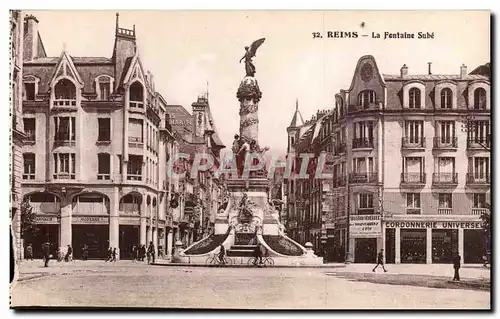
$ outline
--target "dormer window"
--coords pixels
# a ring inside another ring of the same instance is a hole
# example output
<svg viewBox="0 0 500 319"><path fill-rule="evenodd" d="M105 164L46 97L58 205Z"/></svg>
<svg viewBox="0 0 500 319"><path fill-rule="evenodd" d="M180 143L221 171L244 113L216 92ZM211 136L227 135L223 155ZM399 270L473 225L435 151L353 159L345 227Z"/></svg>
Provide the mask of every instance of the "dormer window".
<svg viewBox="0 0 500 319"><path fill-rule="evenodd" d="M358 105L360 105L364 107L365 108L370 107L368 106L372 103L375 103L376 95L374 91L370 90L363 90L365 91L361 91L358 95Z"/></svg>
<svg viewBox="0 0 500 319"><path fill-rule="evenodd" d="M413 108L417 109L421 108L421 93L419 89L417 88L411 88L409 91L409 108Z"/></svg>
<svg viewBox="0 0 500 319"><path fill-rule="evenodd" d="M483 88L478 88L474 90L474 109L486 109L486 90Z"/></svg>
<svg viewBox="0 0 500 319"><path fill-rule="evenodd" d="M98 100L105 101L109 100L110 95L113 91L113 87L114 79L111 77L107 75L101 75L95 79L95 88Z"/></svg>
<svg viewBox="0 0 500 319"><path fill-rule="evenodd" d="M449 88L446 88L442 89L440 94L441 102L441 108L444 109L450 109L452 108L453 100L453 93L451 89Z"/></svg>
<svg viewBox="0 0 500 319"><path fill-rule="evenodd" d="M25 76L23 80L23 100L28 101L35 101L36 97L38 93L38 82L39 80L33 76Z"/></svg>
<svg viewBox="0 0 500 319"><path fill-rule="evenodd" d="M143 85L139 82L136 81L131 85L129 90L130 94L129 96L130 102L130 107L134 107L143 108L144 106L144 90Z"/></svg>
<svg viewBox="0 0 500 319"><path fill-rule="evenodd" d="M76 88L74 84L69 80L64 78L58 81L54 87L54 106L76 106Z"/></svg>

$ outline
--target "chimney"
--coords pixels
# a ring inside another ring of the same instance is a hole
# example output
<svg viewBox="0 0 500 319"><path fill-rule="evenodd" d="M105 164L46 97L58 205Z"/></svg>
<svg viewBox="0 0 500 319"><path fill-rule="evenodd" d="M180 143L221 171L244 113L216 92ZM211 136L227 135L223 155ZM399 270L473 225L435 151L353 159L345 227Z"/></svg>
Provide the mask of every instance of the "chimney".
<svg viewBox="0 0 500 319"><path fill-rule="evenodd" d="M467 66L464 64L462 64L460 68L460 78L464 79L467 75Z"/></svg>
<svg viewBox="0 0 500 319"><path fill-rule="evenodd" d="M38 55L38 21L36 17L32 15L27 15L24 20L24 44L23 61L29 61L35 59Z"/></svg>
<svg viewBox="0 0 500 319"><path fill-rule="evenodd" d="M402 78L408 75L408 68L405 63L401 68L400 73Z"/></svg>
<svg viewBox="0 0 500 319"><path fill-rule="evenodd" d="M432 63L433 62L428 62L428 75L432 75L431 67Z"/></svg>

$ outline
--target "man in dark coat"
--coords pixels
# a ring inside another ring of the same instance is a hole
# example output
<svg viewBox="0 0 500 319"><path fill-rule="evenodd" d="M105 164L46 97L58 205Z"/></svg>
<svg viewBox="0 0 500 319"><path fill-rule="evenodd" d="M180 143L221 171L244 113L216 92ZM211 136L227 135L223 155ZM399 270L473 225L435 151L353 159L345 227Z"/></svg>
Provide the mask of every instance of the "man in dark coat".
<svg viewBox="0 0 500 319"><path fill-rule="evenodd" d="M50 243L46 242L47 243L44 243L42 247L43 251L44 267L48 267L48 265L50 257Z"/></svg>
<svg viewBox="0 0 500 319"><path fill-rule="evenodd" d="M381 249L378 254L377 257L377 263L376 265L372 271L375 272L376 268L380 265L381 265L384 271L384 272L388 272L387 271L384 266L384 251L385 250Z"/></svg>
<svg viewBox="0 0 500 319"><path fill-rule="evenodd" d="M155 263L155 247L152 241L151 241L148 248L147 254L151 257L152 263ZM148 258L148 263L149 265L150 258Z"/></svg>
<svg viewBox="0 0 500 319"><path fill-rule="evenodd" d="M461 264L461 257L457 252L453 258L454 275L453 280L454 281L460 281L459 271Z"/></svg>

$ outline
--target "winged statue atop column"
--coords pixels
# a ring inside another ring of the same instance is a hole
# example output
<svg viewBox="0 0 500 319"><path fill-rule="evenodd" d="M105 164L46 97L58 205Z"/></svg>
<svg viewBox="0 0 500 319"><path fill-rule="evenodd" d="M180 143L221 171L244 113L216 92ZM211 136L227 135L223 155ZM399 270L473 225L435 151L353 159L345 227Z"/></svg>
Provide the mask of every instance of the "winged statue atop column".
<svg viewBox="0 0 500 319"><path fill-rule="evenodd" d="M241 63L241 61L245 60L245 64L246 76L253 77L255 76L256 70L251 58L255 57L257 49L260 47L265 40L265 38L261 38L253 42L250 46L250 47L246 46L245 48L246 52L244 56L241 58L239 62Z"/></svg>

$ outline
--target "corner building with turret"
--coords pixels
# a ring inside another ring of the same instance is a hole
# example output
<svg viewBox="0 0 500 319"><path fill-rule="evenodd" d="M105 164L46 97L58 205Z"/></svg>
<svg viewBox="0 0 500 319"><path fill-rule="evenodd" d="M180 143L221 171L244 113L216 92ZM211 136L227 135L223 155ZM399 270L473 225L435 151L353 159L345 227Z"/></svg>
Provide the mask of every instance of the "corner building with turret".
<svg viewBox="0 0 500 319"><path fill-rule="evenodd" d="M490 149L491 115L490 78L477 72L468 73L465 65L457 67L458 75L433 75L430 63L428 74L412 75L404 64L397 75L382 74L373 56L362 56L357 63L350 87L335 95L335 107L303 123L297 123L297 111L288 130L289 151L310 151L310 146L302 148L300 142L306 140L305 145L317 145L327 153L327 164L333 165L333 173L331 194L322 213L321 227L326 229L326 236L322 235L323 248L328 260L374 263L378 249L384 249L386 263L452 263L452 253L459 252L464 263L482 263L489 245L485 238L480 216L490 208L491 153ZM315 187L297 185L298 181L289 180L288 185L288 231L294 236L301 227L309 229L307 222L317 220L317 215L310 209ZM322 128L316 128L318 121L325 128L327 137L321 137ZM328 141L329 147L321 147L320 140ZM320 192L331 191L323 185Z"/></svg>
<svg viewBox="0 0 500 319"><path fill-rule="evenodd" d="M23 127L27 137L23 146L22 198L35 210L39 232L23 239L24 244L33 243L35 257L40 257L42 243L50 242L53 255L58 248L65 254L68 245L72 245L74 258L80 258L83 245L88 245L89 258L106 258L108 247L117 248L119 258L131 258L131 246L153 242L158 251L162 250L168 255L172 246L173 215L179 215L168 203L172 193L178 189L167 176L166 163L176 149L170 125L166 116L166 102L156 90L152 74L144 69L136 42L136 30L120 27L117 13L114 48L111 57L75 57L64 49L58 57L47 57L36 17L28 15L24 20L24 43L22 117Z"/></svg>

